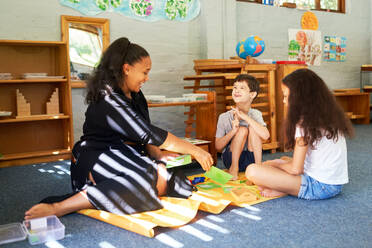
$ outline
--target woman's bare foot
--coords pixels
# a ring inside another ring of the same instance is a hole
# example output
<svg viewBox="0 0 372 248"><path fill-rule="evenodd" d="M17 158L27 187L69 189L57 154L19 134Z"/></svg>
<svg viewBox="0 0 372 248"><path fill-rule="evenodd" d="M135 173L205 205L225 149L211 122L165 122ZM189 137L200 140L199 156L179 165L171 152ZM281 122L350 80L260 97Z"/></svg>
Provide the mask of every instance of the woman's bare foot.
<svg viewBox="0 0 372 248"><path fill-rule="evenodd" d="M25 216L24 218L25 220L48 216L50 215L54 215L58 216L55 205L53 204L40 203L40 204L35 205L25 212Z"/></svg>
<svg viewBox="0 0 372 248"><path fill-rule="evenodd" d="M267 189L264 189L261 191L261 195L268 198L273 197L277 197L286 195L285 193L271 189L265 188Z"/></svg>

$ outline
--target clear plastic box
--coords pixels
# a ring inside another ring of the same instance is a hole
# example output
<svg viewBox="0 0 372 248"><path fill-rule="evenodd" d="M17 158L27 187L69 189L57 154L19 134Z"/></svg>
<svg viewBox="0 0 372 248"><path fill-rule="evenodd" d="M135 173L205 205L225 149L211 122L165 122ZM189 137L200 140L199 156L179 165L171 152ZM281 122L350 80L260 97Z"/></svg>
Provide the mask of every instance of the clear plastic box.
<svg viewBox="0 0 372 248"><path fill-rule="evenodd" d="M53 216L49 216L41 218L28 220L23 221L23 224L26 229L28 236L28 240L31 245L33 245L51 241L63 239L65 235L65 227L56 216L52 215ZM34 228L31 223L36 221L43 221L46 223L45 224L39 227Z"/></svg>
<svg viewBox="0 0 372 248"><path fill-rule="evenodd" d="M0 228L0 245L14 242L19 241L26 239L27 235L27 233L24 227L19 223L10 223L12 224L1 225Z"/></svg>
<svg viewBox="0 0 372 248"><path fill-rule="evenodd" d="M13 223L0 226L0 245L3 244L10 243L23 240L28 236L28 240L31 245L41 244L45 242L63 239L65 235L65 227L55 215L50 216L28 220L23 221L23 224L19 223Z"/></svg>

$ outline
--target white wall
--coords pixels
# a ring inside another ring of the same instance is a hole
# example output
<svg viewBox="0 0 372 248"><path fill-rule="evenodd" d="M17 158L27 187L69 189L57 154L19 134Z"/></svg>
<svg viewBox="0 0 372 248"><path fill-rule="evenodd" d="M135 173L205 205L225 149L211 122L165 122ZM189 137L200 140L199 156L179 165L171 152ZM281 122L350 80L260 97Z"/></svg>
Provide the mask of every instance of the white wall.
<svg viewBox="0 0 372 248"><path fill-rule="evenodd" d="M362 0L356 1L346 0L347 13L343 14L318 11L314 11L318 19L319 25L318 30L322 31L322 36L329 35L343 36L347 38L346 49L346 62L328 62L322 61L320 66L311 66L310 68L319 74L332 89L341 88L348 88L359 87L360 75L360 65L370 63L371 41L371 0ZM237 30L238 40L242 40L250 35L259 35L265 42L266 48L260 58L271 58L275 60L287 60L288 42L288 28L301 29L300 21L304 11L293 9L247 3L241 2L237 2Z"/></svg>
<svg viewBox="0 0 372 248"><path fill-rule="evenodd" d="M129 37L132 41L145 47L149 51L154 65L150 75L150 81L145 85L143 90L145 94L160 94L168 96L182 96L184 83L183 76L193 74L193 60L203 58L227 58L235 55L235 42L253 34L259 35L266 42L266 50L259 58L272 58L278 60L287 60L288 28L300 28L300 21L303 11L228 0L201 0L201 13L196 19L185 23L173 21L142 22L128 18L117 13L103 13L94 17L110 18L110 36L112 41L121 36ZM371 0L360 0L356 1L346 0L347 14L330 13L315 11L319 21L319 29L323 34L345 36L347 40L347 61L339 63L322 61L322 66L311 68L320 74L331 88L342 88L359 87L359 80L360 64L372 64L372 5ZM58 0L15 0L2 2L0 13L0 39L52 40L60 40L60 15L70 15L81 16L81 13L73 9L60 5ZM150 113L153 123L179 135L184 135L184 117L183 113L186 109L182 107L171 107L167 108L150 108ZM74 120L74 135L76 140L80 137L86 107L83 102L83 89L75 89L72 91Z"/></svg>
<svg viewBox="0 0 372 248"><path fill-rule="evenodd" d="M150 75L150 79L143 89L145 94L160 94L170 96L181 96L183 92L183 76L193 74L193 60L200 57L200 16L189 22L166 21L148 22L134 20L117 13L106 12L93 17L110 18L110 35L111 41L123 36L128 37L132 42L140 44L147 49L151 56L153 63L153 68ZM60 15L68 15L83 16L79 11L60 5L58 0L40 0L36 1L24 0L15 0L13 1L2 1L0 13L0 39L29 40L40 40L53 41L61 39L60 20ZM149 112L154 123L179 135L183 135L184 115L185 107L171 107L169 108L152 108ZM73 89L72 93L75 142L82 135L82 125L86 107L83 102L83 89Z"/></svg>

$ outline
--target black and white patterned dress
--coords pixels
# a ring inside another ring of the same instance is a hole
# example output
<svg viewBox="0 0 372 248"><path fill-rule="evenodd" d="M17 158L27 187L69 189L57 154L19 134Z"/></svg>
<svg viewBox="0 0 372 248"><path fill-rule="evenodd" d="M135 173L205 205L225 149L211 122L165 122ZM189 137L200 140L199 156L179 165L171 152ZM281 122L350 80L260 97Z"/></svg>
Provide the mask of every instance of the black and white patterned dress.
<svg viewBox="0 0 372 248"><path fill-rule="evenodd" d="M142 92L132 94L132 99L128 99L121 90L117 90L113 93L105 96L97 102L89 105L86 112L86 117L83 129L83 135L73 148L73 156L77 162L71 164L71 177L72 187L75 192L86 189L89 201L98 209L118 214L130 214L162 208L156 187L157 181L157 163L148 157L145 148L145 144L161 145L167 137L167 131L154 126L150 122L147 104ZM95 181L95 186L89 179L90 171ZM130 142L136 145L129 145L123 142Z"/></svg>

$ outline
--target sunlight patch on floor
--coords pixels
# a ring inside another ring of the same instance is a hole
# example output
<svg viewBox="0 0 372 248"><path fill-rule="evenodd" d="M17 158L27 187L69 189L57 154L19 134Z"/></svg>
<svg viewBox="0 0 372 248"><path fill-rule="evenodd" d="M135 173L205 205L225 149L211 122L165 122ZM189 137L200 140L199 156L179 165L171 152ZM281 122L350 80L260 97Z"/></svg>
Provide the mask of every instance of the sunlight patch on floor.
<svg viewBox="0 0 372 248"><path fill-rule="evenodd" d="M156 239L162 243L167 245L168 246L175 248L179 248L184 246L183 244L174 239L168 235L163 233L159 234L154 238Z"/></svg>
<svg viewBox="0 0 372 248"><path fill-rule="evenodd" d="M251 211L258 212L262 211L258 208L253 206L247 205L245 206L244 207L244 208L250 210Z"/></svg>
<svg viewBox="0 0 372 248"><path fill-rule="evenodd" d="M99 247L104 248L116 248L116 247L106 241L102 241L104 242L99 243Z"/></svg>
<svg viewBox="0 0 372 248"><path fill-rule="evenodd" d="M204 241L209 241L213 240L213 237L210 236L195 228L189 225L187 225L179 228L179 229L192 235Z"/></svg>
<svg viewBox="0 0 372 248"><path fill-rule="evenodd" d="M70 171L62 166L58 165L55 165L54 167L59 170L69 175L70 175Z"/></svg>
<svg viewBox="0 0 372 248"><path fill-rule="evenodd" d="M46 242L45 245L50 248L64 248L64 246L57 241L48 241L50 242Z"/></svg>
<svg viewBox="0 0 372 248"><path fill-rule="evenodd" d="M236 209L232 209L234 210L231 210L231 212L247 218L258 221L262 219L261 217L251 214L246 213L242 211Z"/></svg>
<svg viewBox="0 0 372 248"><path fill-rule="evenodd" d="M209 228L221 233L226 234L230 233L230 231L211 222L201 219L197 221L196 222L196 223L208 228Z"/></svg>
<svg viewBox="0 0 372 248"><path fill-rule="evenodd" d="M221 223L225 222L223 219L214 215L210 215L206 216L207 218L219 223Z"/></svg>

